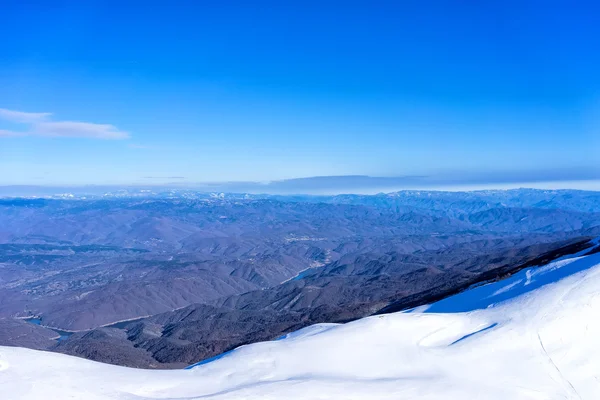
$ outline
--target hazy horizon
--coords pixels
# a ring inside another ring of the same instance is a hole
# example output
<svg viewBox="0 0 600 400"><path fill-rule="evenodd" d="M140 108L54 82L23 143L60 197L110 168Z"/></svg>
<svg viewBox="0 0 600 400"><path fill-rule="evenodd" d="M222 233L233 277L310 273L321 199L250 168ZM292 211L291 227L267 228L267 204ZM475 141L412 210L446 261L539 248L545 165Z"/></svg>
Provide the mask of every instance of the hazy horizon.
<svg viewBox="0 0 600 400"><path fill-rule="evenodd" d="M600 179L518 181L500 181L492 182L461 180L432 180L428 182L427 177L395 177L343 176L320 176L265 182L201 182L191 183L174 182L158 184L146 183L131 184L67 185L40 184L36 185L0 185L0 197L50 196L65 193L98 195L102 193L123 190L141 191L145 190L156 192L175 190L191 191L203 193L221 192L226 193L240 193L274 195L334 195L347 194L370 195L403 191L438 191L461 192L488 190L530 189L551 190L577 190L600 191Z"/></svg>

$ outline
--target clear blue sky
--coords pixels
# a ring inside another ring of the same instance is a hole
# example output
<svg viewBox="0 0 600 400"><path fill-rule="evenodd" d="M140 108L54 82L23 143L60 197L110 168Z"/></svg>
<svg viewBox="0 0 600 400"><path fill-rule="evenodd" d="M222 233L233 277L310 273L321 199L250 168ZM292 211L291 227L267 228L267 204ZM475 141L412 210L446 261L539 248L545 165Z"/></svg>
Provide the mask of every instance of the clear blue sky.
<svg viewBox="0 0 600 400"><path fill-rule="evenodd" d="M364 174L373 176L428 175L446 171L508 171L600 169L600 7L596 2L548 1L204 1L45 1L1 0L0 25L0 184L148 183L278 179L322 175Z"/></svg>

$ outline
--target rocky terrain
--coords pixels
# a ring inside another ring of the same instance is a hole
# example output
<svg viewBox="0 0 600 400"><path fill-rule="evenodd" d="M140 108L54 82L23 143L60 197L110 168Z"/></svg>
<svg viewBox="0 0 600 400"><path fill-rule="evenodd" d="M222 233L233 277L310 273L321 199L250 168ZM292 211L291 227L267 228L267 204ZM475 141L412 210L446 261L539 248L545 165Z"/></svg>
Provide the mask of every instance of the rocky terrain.
<svg viewBox="0 0 600 400"><path fill-rule="evenodd" d="M600 384L596 378L600 356L598 312L600 308L600 254L589 247L574 244L531 261L536 264L491 282L474 286L438 301L408 311L373 316L342 324L329 323L317 324L291 332L274 340L250 344L176 371L123 368L51 352L0 346L0 385L6 398L24 400L76 398L95 399L272 399L348 399L352 398L386 400L402 398L451 399L569 399L596 399ZM218 320L228 319L232 328L240 328L232 320L217 313ZM124 350L118 357L131 357L136 350ZM190 314L190 320L207 327L200 319ZM260 316L251 313L249 325ZM572 256L559 254L579 249ZM94 335L99 342L107 336Z"/></svg>
<svg viewBox="0 0 600 400"><path fill-rule="evenodd" d="M456 193L444 192L402 192L370 196L272 196L176 192L120 197L116 196L61 199L0 198L0 344L48 349L115 364L152 368L171 368L189 365L246 343L271 339L316 322L345 322L376 313L403 309L454 293L477 282L493 280L536 262L591 247L590 238L600 234L600 194L594 192L518 190ZM39 327L23 320L34 317Z"/></svg>

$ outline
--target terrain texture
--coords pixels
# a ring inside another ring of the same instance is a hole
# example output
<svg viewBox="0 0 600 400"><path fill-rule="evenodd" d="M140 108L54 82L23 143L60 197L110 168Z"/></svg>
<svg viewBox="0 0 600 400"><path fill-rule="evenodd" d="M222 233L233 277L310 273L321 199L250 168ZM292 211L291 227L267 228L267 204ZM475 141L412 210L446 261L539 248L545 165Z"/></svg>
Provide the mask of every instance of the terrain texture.
<svg viewBox="0 0 600 400"><path fill-rule="evenodd" d="M107 193L101 196L38 199L0 198L0 344L50 350L115 364L147 368L178 368L204 360L241 345L276 338L312 324L349 322L366 316L403 310L451 296L476 284L498 280L529 267L592 248L590 240L600 234L600 193L580 191L544 191L523 189L507 191L455 192L431 192L411 191L369 196L265 196L241 194L206 194L183 191L160 193Z"/></svg>
<svg viewBox="0 0 600 400"><path fill-rule="evenodd" d="M503 279L469 289L435 303L406 312L373 316L345 324L317 324L288 334L278 340L244 346L185 370L171 371L155 371L117 367L65 355L13 347L0 347L0 382L5 398L16 400L55 398L115 399L293 399L304 400L320 398L389 400L402 398L440 399L596 399L600 388L598 377L600 350L597 339L600 334L600 252L587 255L590 249L585 249L573 255L561 257L550 264L528 267Z"/></svg>

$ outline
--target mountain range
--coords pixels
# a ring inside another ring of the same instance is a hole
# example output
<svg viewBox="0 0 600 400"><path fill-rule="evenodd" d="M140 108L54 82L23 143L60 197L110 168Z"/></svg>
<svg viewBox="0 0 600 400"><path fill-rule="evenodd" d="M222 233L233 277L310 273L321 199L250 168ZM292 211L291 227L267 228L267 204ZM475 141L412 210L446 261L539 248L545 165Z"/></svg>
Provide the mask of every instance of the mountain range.
<svg viewBox="0 0 600 400"><path fill-rule="evenodd" d="M372 315L402 310L449 296L473 285L500 279L528 267L591 248L592 239L600 234L600 193L583 191L522 190L459 192L406 191L375 195L289 196L194 192L189 190L159 192L80 194L58 198L0 198L0 344L45 349L115 364L147 368L179 368L256 341L269 340L316 323L342 323Z"/></svg>
<svg viewBox="0 0 600 400"><path fill-rule="evenodd" d="M287 334L275 340L247 345L179 371L153 371L117 367L69 356L20 348L0 347L0 384L7 399L20 400L51 398L122 399L266 399L367 398L377 400L405 398L446 399L486 398L491 399L595 399L600 388L597 376L597 364L600 354L597 338L600 333L600 324L596 317L600 307L600 253L594 251L599 241L595 239L588 248L545 264L527 267L503 279L473 287L438 301L402 312L373 316L345 324L327 323L313 325Z"/></svg>

